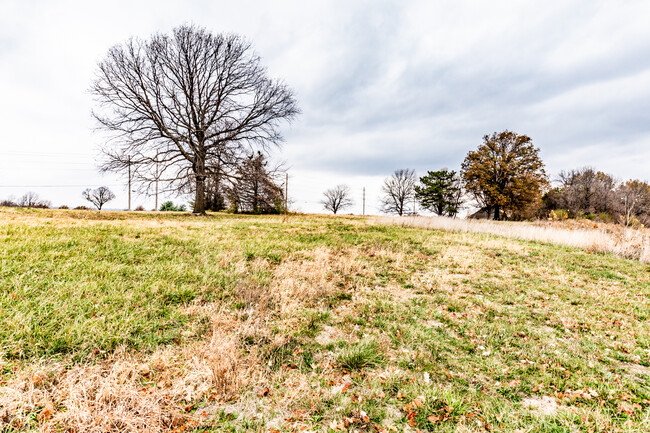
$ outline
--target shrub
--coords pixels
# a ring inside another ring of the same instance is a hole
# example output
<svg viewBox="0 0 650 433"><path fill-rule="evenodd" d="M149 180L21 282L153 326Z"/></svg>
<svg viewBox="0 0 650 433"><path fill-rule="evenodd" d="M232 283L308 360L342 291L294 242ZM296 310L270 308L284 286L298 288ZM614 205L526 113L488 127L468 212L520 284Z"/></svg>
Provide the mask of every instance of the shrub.
<svg viewBox="0 0 650 433"><path fill-rule="evenodd" d="M549 219L554 220L564 220L568 218L568 213L566 210L562 209L558 209L554 210L551 210L549 215Z"/></svg>
<svg viewBox="0 0 650 433"><path fill-rule="evenodd" d="M601 212L598 216L598 220L605 223L609 223L613 222L613 218L611 214L605 212Z"/></svg>
<svg viewBox="0 0 650 433"><path fill-rule="evenodd" d="M161 204L159 211L177 211L182 212L186 211L186 207L183 203L177 206L171 201L167 201Z"/></svg>
<svg viewBox="0 0 650 433"><path fill-rule="evenodd" d="M143 211L146 209L141 205L137 206L134 210L135 211Z"/></svg>
<svg viewBox="0 0 650 433"><path fill-rule="evenodd" d="M340 354L338 355L337 360L342 367L349 370L356 370L368 367L375 367L384 364L384 358L379 346L375 340L364 340L353 344L342 350Z"/></svg>
<svg viewBox="0 0 650 433"><path fill-rule="evenodd" d="M639 229L644 227L644 226L638 218L634 216L629 217L628 226L633 228L635 229ZM624 221L621 223L624 224Z"/></svg>
<svg viewBox="0 0 650 433"><path fill-rule="evenodd" d="M10 199L6 199L8 200L4 200L0 201L0 207L18 207L19 205L15 202Z"/></svg>
<svg viewBox="0 0 650 433"><path fill-rule="evenodd" d="M57 209L66 210L70 208L66 205L62 205Z"/></svg>
<svg viewBox="0 0 650 433"><path fill-rule="evenodd" d="M73 209L75 210L91 210L87 207L82 205L80 206L78 206Z"/></svg>

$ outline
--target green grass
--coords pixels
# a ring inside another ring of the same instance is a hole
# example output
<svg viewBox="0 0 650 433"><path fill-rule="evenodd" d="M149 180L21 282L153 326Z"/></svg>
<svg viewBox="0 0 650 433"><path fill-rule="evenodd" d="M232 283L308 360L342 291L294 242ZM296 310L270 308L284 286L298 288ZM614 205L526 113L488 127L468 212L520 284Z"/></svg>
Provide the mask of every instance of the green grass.
<svg viewBox="0 0 650 433"><path fill-rule="evenodd" d="M343 369L354 370L359 370L365 368L372 368L384 364L384 358L379 346L375 340L362 340L351 345L343 349L338 355L337 360Z"/></svg>
<svg viewBox="0 0 650 433"><path fill-rule="evenodd" d="M461 234L373 224L359 217L292 216L288 218L213 214L203 218L177 214L127 213L0 209L0 386L13 386L39 366L62 362L66 369L110 361L118 348L152 365L162 349L171 349L174 375L191 369L192 361L179 353L216 335L233 340L244 380L229 405L210 398L209 390L190 402L179 396L178 407L211 407L206 419L192 427L210 432L209 425L225 425L228 431L268 431L272 419L276 430L355 428L360 430L417 428L424 431L592 432L650 431L650 265L564 247L505 239L483 234ZM25 415L17 431L40 428L39 406ZM155 369L136 379L155 388L169 377ZM547 414L534 406L544 397L552 399L556 407ZM58 403L57 410L70 411L66 403ZM255 421L251 418L250 405L257 407ZM49 386L57 387L54 372Z"/></svg>

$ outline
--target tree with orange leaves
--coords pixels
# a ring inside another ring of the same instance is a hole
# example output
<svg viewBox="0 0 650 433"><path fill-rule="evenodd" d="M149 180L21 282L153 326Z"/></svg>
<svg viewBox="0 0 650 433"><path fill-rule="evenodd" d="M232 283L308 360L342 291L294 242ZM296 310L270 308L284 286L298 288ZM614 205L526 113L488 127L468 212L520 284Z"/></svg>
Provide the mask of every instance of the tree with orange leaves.
<svg viewBox="0 0 650 433"><path fill-rule="evenodd" d="M485 135L482 144L474 151L469 152L462 164L461 176L466 189L489 216L495 219L521 219L534 215L535 207L540 201L544 189L549 185L543 163L539 155L539 149L534 146L530 137L506 130L499 133L495 132L491 136Z"/></svg>

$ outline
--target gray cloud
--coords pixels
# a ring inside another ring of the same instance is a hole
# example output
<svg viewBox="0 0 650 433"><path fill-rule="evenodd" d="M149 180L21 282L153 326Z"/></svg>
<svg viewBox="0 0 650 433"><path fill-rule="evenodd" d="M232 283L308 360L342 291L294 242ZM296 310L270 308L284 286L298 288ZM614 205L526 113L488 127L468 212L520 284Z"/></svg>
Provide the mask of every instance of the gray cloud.
<svg viewBox="0 0 650 433"><path fill-rule="evenodd" d="M587 164L622 177L648 178L645 160L650 156L650 56L649 6L646 2L560 1L427 2L367 1L246 1L228 6L207 1L183 2L121 2L106 4L76 1L44 2L4 2L0 7L0 92L4 95L0 116L10 127L0 142L0 185L121 182L118 178L104 179L82 164L94 161L94 152L103 137L92 133L91 100L87 93L95 66L110 46L132 36L145 37L188 21L216 31L238 32L252 40L272 75L282 78L296 90L304 114L284 131L287 141L282 152L302 186L296 192L304 210L318 210L313 198L332 183L348 182L359 190L362 184L377 191L382 178L397 168L412 167L420 172L441 167L457 168L467 152L479 144L483 135L506 128L530 135L541 149L550 173ZM29 159L10 154L15 148L34 152L32 163L47 167L47 151L73 155L79 166L62 162L28 175ZM79 191L47 189L42 193L62 202L79 202ZM0 188L0 199L10 192Z"/></svg>

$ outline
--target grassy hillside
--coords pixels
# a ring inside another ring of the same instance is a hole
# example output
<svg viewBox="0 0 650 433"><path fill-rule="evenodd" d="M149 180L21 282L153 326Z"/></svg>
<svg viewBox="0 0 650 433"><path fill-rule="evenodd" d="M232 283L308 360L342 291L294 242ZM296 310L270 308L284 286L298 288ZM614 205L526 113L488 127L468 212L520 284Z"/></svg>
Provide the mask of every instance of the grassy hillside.
<svg viewBox="0 0 650 433"><path fill-rule="evenodd" d="M376 224L358 217L274 217L213 215L203 218L182 215L6 209L0 210L0 425L6 431L404 431L494 432L650 431L650 266L638 262L569 248L506 239L486 234L456 233Z"/></svg>

